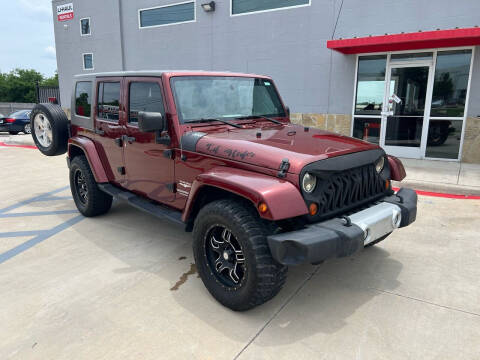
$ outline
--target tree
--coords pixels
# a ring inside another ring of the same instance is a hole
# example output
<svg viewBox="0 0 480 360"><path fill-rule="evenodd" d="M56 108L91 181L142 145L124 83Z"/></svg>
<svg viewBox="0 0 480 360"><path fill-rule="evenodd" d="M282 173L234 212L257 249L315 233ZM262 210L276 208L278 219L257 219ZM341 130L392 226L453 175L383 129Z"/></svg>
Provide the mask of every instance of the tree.
<svg viewBox="0 0 480 360"><path fill-rule="evenodd" d="M58 86L58 74L46 79L41 73L31 69L28 70L24 69L16 69L8 73L0 73L0 102L19 102L32 103L36 102L36 89L35 87L37 83L44 86Z"/></svg>

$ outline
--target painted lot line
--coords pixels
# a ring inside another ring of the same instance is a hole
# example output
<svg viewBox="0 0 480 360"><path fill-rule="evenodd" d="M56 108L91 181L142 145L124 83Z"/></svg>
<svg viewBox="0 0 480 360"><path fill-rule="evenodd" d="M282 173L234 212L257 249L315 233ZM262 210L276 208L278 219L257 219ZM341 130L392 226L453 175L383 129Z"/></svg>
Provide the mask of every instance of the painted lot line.
<svg viewBox="0 0 480 360"><path fill-rule="evenodd" d="M30 239L0 254L0 264L29 249L39 243L44 241L58 233L81 221L85 217L78 215L59 224L47 230L31 230L7 232L0 232L0 238L9 238L31 236ZM67 214L78 214L77 210L34 211L20 212L10 212L23 206L38 202L46 202L47 204L52 201L60 201L72 198L69 196L57 196L57 194L69 188L66 186L16 203L7 207L0 209L0 219L5 218L17 218L30 217Z"/></svg>

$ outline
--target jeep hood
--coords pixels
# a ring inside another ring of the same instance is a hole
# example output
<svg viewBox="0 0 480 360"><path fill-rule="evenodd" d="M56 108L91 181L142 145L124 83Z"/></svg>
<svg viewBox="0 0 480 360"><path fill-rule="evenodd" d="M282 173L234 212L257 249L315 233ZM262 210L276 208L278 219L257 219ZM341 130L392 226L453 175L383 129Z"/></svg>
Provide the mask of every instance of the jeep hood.
<svg viewBox="0 0 480 360"><path fill-rule="evenodd" d="M277 170L283 159L288 159L290 165L289 172L299 174L304 166L312 162L350 153L369 150L378 148L377 145L341 135L312 128L307 130L302 126L290 124L286 125L273 125L227 130L223 128L222 132L217 129L210 132L204 128L199 131L188 132L181 138L184 146L188 144L190 149L197 152L267 168Z"/></svg>

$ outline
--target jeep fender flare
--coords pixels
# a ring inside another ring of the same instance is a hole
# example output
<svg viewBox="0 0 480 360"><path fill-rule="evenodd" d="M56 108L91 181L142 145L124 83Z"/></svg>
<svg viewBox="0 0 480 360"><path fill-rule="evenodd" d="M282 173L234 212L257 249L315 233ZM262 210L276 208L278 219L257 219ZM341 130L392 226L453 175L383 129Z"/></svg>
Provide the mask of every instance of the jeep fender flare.
<svg viewBox="0 0 480 360"><path fill-rule="evenodd" d="M263 214L259 212L260 217L270 220L279 220L286 219L308 214L308 210L304 200L298 189L291 183L285 180L262 174L240 169L223 167L216 167L203 174L198 175L192 184L191 190L181 219L186 222L190 217L199 193L202 187L207 186L218 188L237 195L250 201L258 211L258 205L263 202L267 205L268 210Z"/></svg>
<svg viewBox="0 0 480 360"><path fill-rule="evenodd" d="M78 136L69 139L68 148L68 155L69 159L72 159L72 154L74 151L74 149L79 149L83 152L87 159L95 179L97 183L104 183L108 182L108 178L104 169L101 161L93 141L87 138Z"/></svg>

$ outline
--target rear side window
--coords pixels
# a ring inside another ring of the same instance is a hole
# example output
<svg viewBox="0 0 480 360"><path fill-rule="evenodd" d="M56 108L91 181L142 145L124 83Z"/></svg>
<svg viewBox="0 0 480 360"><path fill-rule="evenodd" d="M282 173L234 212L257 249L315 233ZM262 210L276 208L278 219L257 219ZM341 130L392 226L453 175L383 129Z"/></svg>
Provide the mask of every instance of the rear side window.
<svg viewBox="0 0 480 360"><path fill-rule="evenodd" d="M98 107L97 111L98 113L98 118L114 121L118 122L119 118L120 94L120 82L100 82L98 86L98 97L97 101Z"/></svg>
<svg viewBox="0 0 480 360"><path fill-rule="evenodd" d="M79 116L90 117L91 115L91 97L92 83L89 81L76 82L75 99L75 114Z"/></svg>
<svg viewBox="0 0 480 360"><path fill-rule="evenodd" d="M129 117L128 121L131 123L138 123L138 112L142 111L147 112L153 112L164 113L163 101L159 84L155 82L130 82L129 101Z"/></svg>

